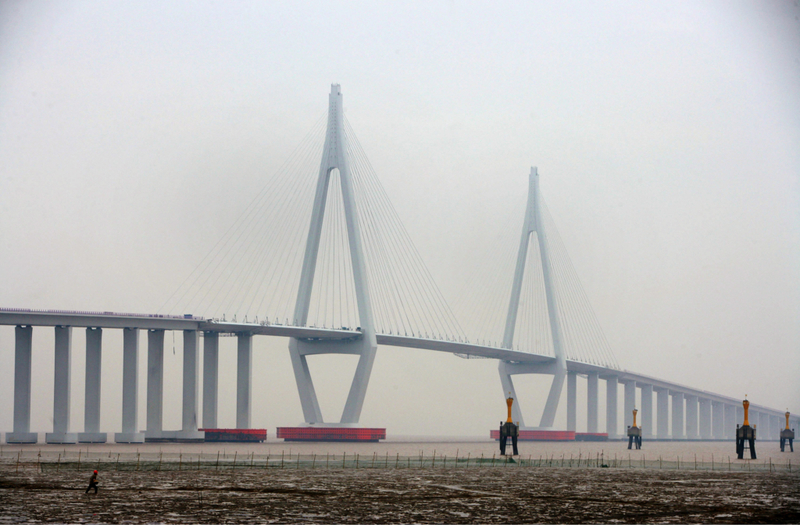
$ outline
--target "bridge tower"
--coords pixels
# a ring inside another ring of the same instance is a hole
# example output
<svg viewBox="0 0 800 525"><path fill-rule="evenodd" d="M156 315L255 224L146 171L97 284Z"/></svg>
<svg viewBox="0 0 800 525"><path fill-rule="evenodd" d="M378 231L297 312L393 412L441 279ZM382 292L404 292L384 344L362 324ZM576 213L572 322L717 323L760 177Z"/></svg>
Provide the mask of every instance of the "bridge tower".
<svg viewBox="0 0 800 525"><path fill-rule="evenodd" d="M512 349L529 245L537 241L540 254L549 324L555 357L555 361L547 365L524 364L500 361L499 372L504 394L510 393L517 401L512 407L514 420L524 427L519 398L516 394L511 376L515 374L536 373L553 375L553 379L545 406L538 429L552 429L567 370L566 358L563 347L562 328L560 324L553 282L553 271L550 259L547 235L543 227L537 168L532 167L529 177L529 189L527 205L506 322L502 347Z"/></svg>
<svg viewBox="0 0 800 525"><path fill-rule="evenodd" d="M314 341L292 338L289 344L290 355L306 424L320 425L324 423L307 360L307 356L313 354L355 354L360 356L351 386L339 424L333 426L354 426L358 424L377 348L377 341L366 274L366 270L352 178L346 155L346 139L343 122L343 99L339 84L333 84L329 98L329 108L327 128L306 246L294 315L296 325L303 326L307 323L325 211L329 185L333 170L338 170L343 202L361 336L347 341Z"/></svg>

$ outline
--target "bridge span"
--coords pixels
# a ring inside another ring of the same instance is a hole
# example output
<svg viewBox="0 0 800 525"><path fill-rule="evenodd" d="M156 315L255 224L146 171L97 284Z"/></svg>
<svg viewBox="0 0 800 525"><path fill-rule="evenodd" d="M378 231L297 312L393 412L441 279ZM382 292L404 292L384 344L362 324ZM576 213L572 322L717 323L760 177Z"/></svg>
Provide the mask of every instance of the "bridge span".
<svg viewBox="0 0 800 525"><path fill-rule="evenodd" d="M359 357L339 426L357 427L378 345L421 349L497 360L502 393L514 396L513 417L523 429L554 430L554 420L566 381L567 431L576 431L578 378L586 381L587 431L599 434L599 381L605 381L606 427L609 439L621 437L632 422L632 411L639 397L644 437L664 439L731 439L736 423L743 420L741 400L625 370L617 364L541 198L538 170L530 168L528 198L507 306L504 324L499 342L470 341L440 293L387 198L344 115L340 87L332 84L321 160L310 142L297 150L311 152L313 163L298 168L258 195L231 229L177 290L171 311L203 312L204 316L0 309L0 325L15 325L14 404L13 431L6 435L7 443L35 443L38 436L30 431L33 328L51 327L55 333L53 431L45 436L48 443L104 442L108 439L99 422L103 330L123 330L122 429L113 436L116 442L139 443L149 439L201 440L200 428L217 428L219 336L230 335L237 337L236 427L250 429L252 405L252 341L254 336L285 337L306 425L331 425L323 419L307 360L310 354L351 354ZM163 430L164 376L164 332L179 331L183 334L182 428L176 431ZM85 419L83 432L70 433L71 337L73 327L86 329ZM515 394L513 375L538 374L553 377L538 426L526 426L520 406L529 401ZM141 433L137 417L139 340L142 330L147 334L146 429ZM783 412L751 402L751 418L762 430L758 437L777 439ZM213 311L236 306L245 323L216 318ZM264 195L280 194L276 205L264 205ZM620 384L624 392L622 421L618 421ZM313 189L313 205L299 189ZM252 251L253 261L243 256Z"/></svg>

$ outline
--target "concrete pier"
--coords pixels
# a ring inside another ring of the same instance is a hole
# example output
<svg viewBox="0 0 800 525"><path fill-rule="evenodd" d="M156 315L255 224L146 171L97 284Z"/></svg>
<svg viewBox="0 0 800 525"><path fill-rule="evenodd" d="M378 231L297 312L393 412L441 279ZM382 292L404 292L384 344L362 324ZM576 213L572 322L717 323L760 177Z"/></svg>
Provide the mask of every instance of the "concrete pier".
<svg viewBox="0 0 800 525"><path fill-rule="evenodd" d="M594 372L587 373L587 433L598 433L598 373Z"/></svg>
<svg viewBox="0 0 800 525"><path fill-rule="evenodd" d="M699 439L698 424L698 398L695 396L685 396L686 410L686 439L693 440Z"/></svg>
<svg viewBox="0 0 800 525"><path fill-rule="evenodd" d="M45 441L49 444L73 444L78 442L78 433L69 433L70 421L71 377L71 340L72 328L65 326L55 326L54 372L53 432L46 434Z"/></svg>
<svg viewBox="0 0 800 525"><path fill-rule="evenodd" d="M122 432L115 434L115 443L144 443L145 435L138 430L138 362L139 330L135 328L123 328L123 372L122 395Z"/></svg>
<svg viewBox="0 0 800 525"><path fill-rule="evenodd" d="M686 438L684 427L684 394L681 392L671 392L672 398L672 440L681 440Z"/></svg>
<svg viewBox="0 0 800 525"><path fill-rule="evenodd" d="M147 403L146 426L146 439L162 439L163 389L163 364L164 330L148 330L147 382Z"/></svg>
<svg viewBox="0 0 800 525"><path fill-rule="evenodd" d="M653 385L644 385L641 386L641 421L639 425L642 431L642 437L649 439L655 437L654 428L655 414L653 410Z"/></svg>
<svg viewBox="0 0 800 525"><path fill-rule="evenodd" d="M616 439L620 437L617 418L618 412L618 378L614 376L606 378L606 386L607 390L606 399L606 415L607 423L606 427L609 440Z"/></svg>
<svg viewBox="0 0 800 525"><path fill-rule="evenodd" d="M106 433L100 433L101 382L102 348L102 329L88 327L86 332L85 397L84 432L78 433L78 441L82 443L104 443L108 440Z"/></svg>
<svg viewBox="0 0 800 525"><path fill-rule="evenodd" d="M636 381L624 381L624 425L625 429L633 425L633 411L636 406Z"/></svg>
<svg viewBox="0 0 800 525"><path fill-rule="evenodd" d="M568 372L567 377L567 431L576 431L577 415L577 373L573 372Z"/></svg>
<svg viewBox="0 0 800 525"><path fill-rule="evenodd" d="M252 334L248 332L237 333L238 344L237 363L237 395L236 424L238 429L249 429L251 417L252 379Z"/></svg>
<svg viewBox="0 0 800 525"><path fill-rule="evenodd" d="M198 383L199 377L199 332L195 330L184 330L183 335L183 394L182 417L182 429L177 434L177 439L181 441L202 441L205 433L198 431L198 397L199 387Z"/></svg>
<svg viewBox="0 0 800 525"><path fill-rule="evenodd" d="M736 413L736 405L724 404L724 425L722 434L719 438L724 439L730 439L735 436L735 428L737 423ZM737 422L741 424L741 421Z"/></svg>
<svg viewBox="0 0 800 525"><path fill-rule="evenodd" d="M669 439L670 435L669 428L669 390L665 388L656 388L657 396L657 435L658 439Z"/></svg>
<svg viewBox="0 0 800 525"><path fill-rule="evenodd" d="M203 346L204 350L203 365L203 427L210 429L218 428L217 420L218 400L217 402L218 390L218 358L219 336L217 332L205 332Z"/></svg>
<svg viewBox="0 0 800 525"><path fill-rule="evenodd" d="M15 356L13 432L6 434L6 442L10 444L35 444L38 440L37 433L30 432L31 398L32 374L32 326L15 326Z"/></svg>
<svg viewBox="0 0 800 525"><path fill-rule="evenodd" d="M711 405L712 415L712 438L716 440L724 439L724 429L725 407L723 403L714 401Z"/></svg>
<svg viewBox="0 0 800 525"><path fill-rule="evenodd" d="M704 398L699 398L699 433L701 439L708 440L712 438L712 425L711 400Z"/></svg>

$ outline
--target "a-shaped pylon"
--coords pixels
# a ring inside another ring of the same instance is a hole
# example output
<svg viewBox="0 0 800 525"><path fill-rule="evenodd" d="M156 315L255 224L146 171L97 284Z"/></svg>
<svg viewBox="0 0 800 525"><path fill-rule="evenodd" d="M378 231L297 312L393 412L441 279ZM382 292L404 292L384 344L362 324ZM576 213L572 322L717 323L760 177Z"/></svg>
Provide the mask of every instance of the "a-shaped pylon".
<svg viewBox="0 0 800 525"><path fill-rule="evenodd" d="M329 95L329 109L327 130L304 257L294 316L295 322L303 327L307 322L313 286L329 184L332 171L338 169L340 182L361 332L361 336L352 340L331 342L291 339L289 346L292 364L306 424L318 424L324 422L307 362L307 355L329 353L360 355L359 360L340 422L344 425L356 425L359 420L377 348L377 343L366 273L366 268L352 179L346 155L346 141L343 122L342 96L339 84L334 84Z"/></svg>

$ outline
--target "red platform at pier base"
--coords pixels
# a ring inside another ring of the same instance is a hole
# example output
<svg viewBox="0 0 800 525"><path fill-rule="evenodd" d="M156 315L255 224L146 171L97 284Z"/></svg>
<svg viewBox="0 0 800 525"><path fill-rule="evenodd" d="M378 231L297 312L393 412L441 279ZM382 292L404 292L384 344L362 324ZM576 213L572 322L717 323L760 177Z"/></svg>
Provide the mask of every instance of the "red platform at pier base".
<svg viewBox="0 0 800 525"><path fill-rule="evenodd" d="M267 438L267 429L198 429L205 432L205 442L264 442Z"/></svg>
<svg viewBox="0 0 800 525"><path fill-rule="evenodd" d="M308 441L331 442L377 442L382 439L386 438L386 428L361 428L314 426L304 426L302 427L278 427L276 437L288 441Z"/></svg>
<svg viewBox="0 0 800 525"><path fill-rule="evenodd" d="M574 431L542 430L519 430L518 440L523 441L574 441L576 434ZM499 440L499 430L490 430L490 436L492 439Z"/></svg>

